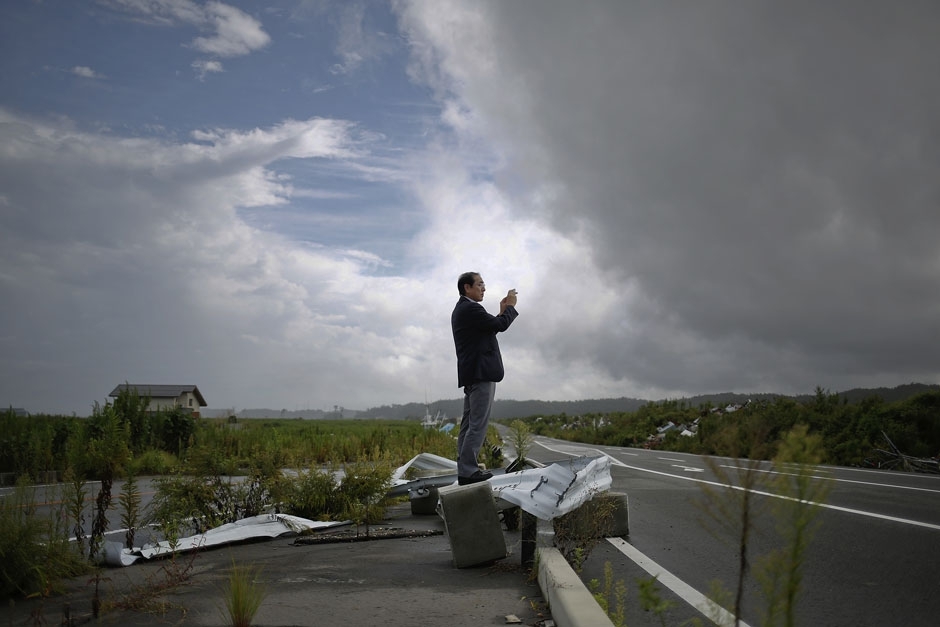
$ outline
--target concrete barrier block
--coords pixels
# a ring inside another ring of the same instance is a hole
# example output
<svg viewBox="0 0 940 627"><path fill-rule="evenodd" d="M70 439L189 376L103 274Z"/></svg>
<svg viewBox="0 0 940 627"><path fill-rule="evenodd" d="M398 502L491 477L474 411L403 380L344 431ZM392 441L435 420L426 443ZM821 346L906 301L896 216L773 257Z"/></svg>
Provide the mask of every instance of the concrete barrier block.
<svg viewBox="0 0 940 627"><path fill-rule="evenodd" d="M491 488L488 483L483 482L464 486L453 485L439 488L440 511L451 546L454 566L460 568L485 564L507 557L507 549Z"/></svg>
<svg viewBox="0 0 940 627"><path fill-rule="evenodd" d="M561 517L554 519L553 523L556 533L568 537L593 537L597 538L608 537L624 537L629 535L629 519L628 498L626 494L617 492L605 492L596 495L577 509ZM559 531L559 526L564 526L564 531Z"/></svg>

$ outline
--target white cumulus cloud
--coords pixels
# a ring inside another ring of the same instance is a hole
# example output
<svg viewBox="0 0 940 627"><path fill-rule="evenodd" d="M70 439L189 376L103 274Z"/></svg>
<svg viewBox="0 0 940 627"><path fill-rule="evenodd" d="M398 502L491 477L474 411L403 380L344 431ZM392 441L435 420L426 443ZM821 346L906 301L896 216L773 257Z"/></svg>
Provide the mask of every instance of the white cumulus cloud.
<svg viewBox="0 0 940 627"><path fill-rule="evenodd" d="M95 79L99 79L104 77L96 72L91 68L86 66L75 66L71 68L70 72L75 75L84 78Z"/></svg>

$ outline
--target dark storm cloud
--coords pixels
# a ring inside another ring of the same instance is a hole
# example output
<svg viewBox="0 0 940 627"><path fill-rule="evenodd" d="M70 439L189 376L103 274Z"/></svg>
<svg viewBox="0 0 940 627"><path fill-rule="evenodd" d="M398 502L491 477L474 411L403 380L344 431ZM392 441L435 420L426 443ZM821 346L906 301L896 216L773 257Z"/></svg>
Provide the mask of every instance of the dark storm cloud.
<svg viewBox="0 0 940 627"><path fill-rule="evenodd" d="M479 117L507 157L507 168L523 174L529 185L550 190L554 201L535 208L521 195L517 207L547 213L564 233L580 227L600 269L633 295L598 328L586 328L542 348L550 353L593 355L614 375L668 389L743 388L806 389L818 384L836 386L937 377L940 364L932 347L940 338L940 131L940 6L934 3L626 2L551 3L495 2L454 29L441 62L454 78L451 87ZM483 62L468 55L461 26L487 40L493 51ZM567 296L590 305L590 295Z"/></svg>

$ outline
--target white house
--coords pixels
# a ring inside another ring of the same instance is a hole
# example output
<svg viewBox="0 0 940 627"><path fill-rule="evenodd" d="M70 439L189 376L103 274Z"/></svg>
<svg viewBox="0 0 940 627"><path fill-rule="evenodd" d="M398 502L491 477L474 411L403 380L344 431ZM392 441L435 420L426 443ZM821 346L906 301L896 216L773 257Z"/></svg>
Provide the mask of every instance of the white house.
<svg viewBox="0 0 940 627"><path fill-rule="evenodd" d="M192 413L195 417L199 417L199 408L208 406L196 385L170 385L136 384L123 383L119 385L110 393L109 397L116 398L121 391L127 389L135 390L140 397L147 397L151 400L146 410L153 412L167 409L180 408L185 411Z"/></svg>

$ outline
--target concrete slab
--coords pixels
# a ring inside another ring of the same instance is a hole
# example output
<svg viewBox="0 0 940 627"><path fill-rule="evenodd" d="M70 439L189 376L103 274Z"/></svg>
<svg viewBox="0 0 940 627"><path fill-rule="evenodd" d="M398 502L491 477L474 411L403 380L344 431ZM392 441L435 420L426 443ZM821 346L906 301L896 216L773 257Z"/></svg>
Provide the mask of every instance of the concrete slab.
<svg viewBox="0 0 940 627"><path fill-rule="evenodd" d="M297 544L293 538L280 538L195 552L190 579L182 585L158 594L170 562L164 559L101 571L100 594L107 612L101 623L142 627L172 624L216 626L231 624L220 612L225 584L233 563L262 568L260 578L268 591L253 624L262 627L347 627L351 625L380 625L384 627L412 627L416 625L446 625L450 627L474 627L506 624L505 616L515 614L526 625L535 625L550 617L537 582L518 560L520 532L503 531L509 558L492 565L472 568L455 568L442 520L437 516L411 516L408 502L390 507L387 523L371 528L374 534L395 529L415 531L416 537L355 541L355 527L347 531L347 539L317 544ZM20 600L0 607L0 624L36 624L36 617L42 617L46 624L60 624L64 605L69 604L76 625L89 618L94 580L86 576L69 581L64 595L43 599Z"/></svg>

